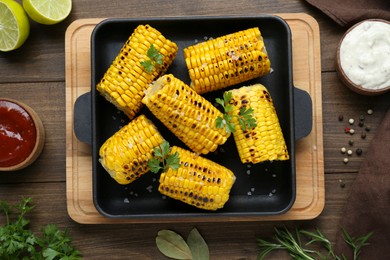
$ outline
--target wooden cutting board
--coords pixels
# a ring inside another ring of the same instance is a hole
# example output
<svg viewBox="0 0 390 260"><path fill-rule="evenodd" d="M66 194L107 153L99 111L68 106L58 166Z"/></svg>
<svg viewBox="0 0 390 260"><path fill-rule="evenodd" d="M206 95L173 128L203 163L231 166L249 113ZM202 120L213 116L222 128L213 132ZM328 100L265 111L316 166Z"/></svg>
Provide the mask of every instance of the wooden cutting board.
<svg viewBox="0 0 390 260"><path fill-rule="evenodd" d="M306 14L297 13L277 14L288 22L292 32L293 52L293 71L294 85L308 92L312 98L313 106L313 128L310 134L296 143L296 201L290 210L284 214L271 216L247 217L234 217L223 220L225 221L252 221L297 220L312 219L318 216L323 210L325 201L324 188L323 137L322 118L321 68L320 53L320 38L319 27L315 19ZM91 146L81 142L75 137L73 129L74 103L79 96L90 91L91 86L90 53L90 41L91 33L95 25L103 19L83 19L75 21L68 27L65 38L66 78L66 189L68 213L74 221L85 224L155 222L170 222L174 220L154 219L111 219L100 215L94 206L92 195L92 160L91 156L92 150ZM198 219L175 219L176 222L217 221L211 217Z"/></svg>

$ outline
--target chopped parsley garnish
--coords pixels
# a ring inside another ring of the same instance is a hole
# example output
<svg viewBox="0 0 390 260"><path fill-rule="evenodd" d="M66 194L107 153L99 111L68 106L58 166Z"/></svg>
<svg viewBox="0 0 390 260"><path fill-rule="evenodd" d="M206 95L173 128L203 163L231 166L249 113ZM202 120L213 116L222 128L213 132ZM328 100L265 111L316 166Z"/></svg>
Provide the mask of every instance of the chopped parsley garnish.
<svg viewBox="0 0 390 260"><path fill-rule="evenodd" d="M230 133L235 132L235 126L231 121L234 116L230 114L233 110L233 106L230 103L232 96L232 92L228 91L223 94L223 99L219 98L216 98L216 102L222 106L224 110L223 117L218 116L216 120L216 128L224 128L225 126L227 132ZM253 116L254 109L243 106L240 110L237 116L240 125L242 130L244 131L248 129L253 128L257 126L256 120Z"/></svg>
<svg viewBox="0 0 390 260"><path fill-rule="evenodd" d="M145 68L147 72L151 72L156 64L158 65L162 65L163 63L163 57L155 47L152 43L151 45L147 52L147 58L148 56L149 60L144 60L139 63Z"/></svg>
<svg viewBox="0 0 390 260"><path fill-rule="evenodd" d="M161 169L165 172L168 168L172 168L173 170L177 170L180 166L180 161L179 154L176 152L172 154L169 153L171 153L171 149L169 143L165 141L158 147L154 148L154 157L149 160L148 162L148 166L153 173L158 173Z"/></svg>

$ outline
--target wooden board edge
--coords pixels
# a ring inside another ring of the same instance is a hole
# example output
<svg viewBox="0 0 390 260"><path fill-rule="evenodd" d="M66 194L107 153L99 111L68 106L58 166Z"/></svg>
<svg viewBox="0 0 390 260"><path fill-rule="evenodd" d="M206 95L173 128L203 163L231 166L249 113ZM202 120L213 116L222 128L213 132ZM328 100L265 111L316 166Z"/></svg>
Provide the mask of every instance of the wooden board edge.
<svg viewBox="0 0 390 260"><path fill-rule="evenodd" d="M143 220L133 219L126 220L122 219L108 219L98 213L96 220L86 220L83 215L79 215L76 207L72 200L71 203L67 203L69 216L75 221L82 224L91 224L114 223L153 223L157 221L161 222L161 219L156 220L156 219ZM308 22L319 35L319 29L317 21L309 15L302 13L298 13L294 14L275 14L284 19L299 19ZM311 210L309 214L302 214L299 216L299 220L304 219L312 219L320 215L324 207L324 189L322 188L318 195L319 199L316 200L319 202L315 205L315 210ZM73 22L68 28L66 32L67 37L65 39L69 38L80 26L87 24L95 24L101 22L105 18L95 18L93 19L80 19ZM280 216L285 216L289 215L288 212L286 214L271 216L265 216L242 219L238 219L222 218L226 221L261 221L284 220L290 220L288 219L284 219ZM72 179L68 175L73 173L71 165L69 166L67 161L67 196L68 198L68 179ZM319 178L318 180L319 186L324 188L324 175L319 173ZM318 163L323 172L323 151L320 151L319 162ZM182 222L198 222L200 219L186 219ZM319 89L321 89L321 69L319 69ZM322 113L322 101L320 106L315 107ZM73 152L67 144L67 154ZM67 133L67 139L69 136L73 139L73 132L71 133ZM67 70L66 81L69 82L68 74L70 75ZM322 138L317 137L321 143L322 148ZM212 219L206 219L206 221L217 221ZM66 88L71 87L66 82ZM172 222L173 220L168 220L162 222ZM68 56L66 52L66 61L68 61ZM320 49L318 46L317 50L320 54ZM322 100L321 93L319 93L320 99ZM72 185L72 180L70 180L69 185ZM318 62L320 67L321 64L320 59ZM68 107L69 103L67 100L66 104ZM322 115L321 116L321 127L322 125ZM205 221L203 218L201 221ZM219 218L218 221L222 221ZM68 108L66 112L68 113ZM318 45L319 47L319 40ZM322 137L322 130L321 135Z"/></svg>

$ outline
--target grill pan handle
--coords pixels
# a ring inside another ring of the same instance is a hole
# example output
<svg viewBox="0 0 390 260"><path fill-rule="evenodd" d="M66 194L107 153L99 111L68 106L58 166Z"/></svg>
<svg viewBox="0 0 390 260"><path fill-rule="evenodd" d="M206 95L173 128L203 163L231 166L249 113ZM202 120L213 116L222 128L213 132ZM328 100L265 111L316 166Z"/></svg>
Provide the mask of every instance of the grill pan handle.
<svg viewBox="0 0 390 260"><path fill-rule="evenodd" d="M91 108L91 92L87 92L78 97L75 102L74 107L74 131L75 135L79 141L84 142L82 143L92 144L92 122L91 115L92 117Z"/></svg>
<svg viewBox="0 0 390 260"><path fill-rule="evenodd" d="M312 101L309 93L301 89L294 87L294 113L295 135L295 139L296 141L305 137L311 133L312 129Z"/></svg>

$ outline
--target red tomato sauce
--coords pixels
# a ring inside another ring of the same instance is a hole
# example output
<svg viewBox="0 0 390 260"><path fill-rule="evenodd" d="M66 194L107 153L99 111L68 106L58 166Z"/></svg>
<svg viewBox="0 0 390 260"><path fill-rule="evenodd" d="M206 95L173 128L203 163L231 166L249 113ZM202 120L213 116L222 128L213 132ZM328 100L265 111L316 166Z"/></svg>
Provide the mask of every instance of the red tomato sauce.
<svg viewBox="0 0 390 260"><path fill-rule="evenodd" d="M9 167L18 164L27 158L31 153L35 145L37 137L35 125L29 113L17 104L6 100L0 100L0 167Z"/></svg>

